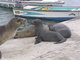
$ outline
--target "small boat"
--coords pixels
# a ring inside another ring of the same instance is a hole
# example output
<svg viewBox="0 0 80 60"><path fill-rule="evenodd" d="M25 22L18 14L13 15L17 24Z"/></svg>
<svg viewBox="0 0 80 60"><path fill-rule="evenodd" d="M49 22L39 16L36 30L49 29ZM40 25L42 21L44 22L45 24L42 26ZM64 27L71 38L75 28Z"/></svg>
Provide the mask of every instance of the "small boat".
<svg viewBox="0 0 80 60"><path fill-rule="evenodd" d="M64 2L65 1L57 0L38 0L36 1L20 1L20 4L21 2L23 6L27 5L28 6L63 6Z"/></svg>
<svg viewBox="0 0 80 60"><path fill-rule="evenodd" d="M63 6L64 2L65 1L55 0L44 0L42 1L22 1L19 3L23 5L21 6L22 5L18 6L21 8L13 8L13 12L15 16L17 16L27 18L27 17L39 19L43 19L56 20L69 20L74 18L78 16L80 16L80 7L69 7ZM24 3L26 4L23 4Z"/></svg>
<svg viewBox="0 0 80 60"><path fill-rule="evenodd" d="M80 16L80 8L76 7L48 7L34 6L27 6L22 9L16 8L13 9L13 11L15 16L17 16L27 18L27 17L39 19L43 19L56 20L69 20L74 18L78 16Z"/></svg>

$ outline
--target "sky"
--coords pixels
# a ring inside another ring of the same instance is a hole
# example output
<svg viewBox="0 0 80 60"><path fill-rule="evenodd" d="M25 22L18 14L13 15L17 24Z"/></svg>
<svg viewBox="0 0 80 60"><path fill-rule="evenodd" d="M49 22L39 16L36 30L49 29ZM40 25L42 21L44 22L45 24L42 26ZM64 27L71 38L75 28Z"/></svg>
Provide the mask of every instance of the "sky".
<svg viewBox="0 0 80 60"><path fill-rule="evenodd" d="M70 6L80 6L80 0L62 0L65 1L65 5Z"/></svg>
<svg viewBox="0 0 80 60"><path fill-rule="evenodd" d="M65 6L80 6L80 0L59 0L61 1L65 1ZM58 1L56 0L43 0L46 1Z"/></svg>
<svg viewBox="0 0 80 60"><path fill-rule="evenodd" d="M59 0L61 1L65 1L65 6L80 6L80 0ZM43 0L46 1L58 1L56 0Z"/></svg>

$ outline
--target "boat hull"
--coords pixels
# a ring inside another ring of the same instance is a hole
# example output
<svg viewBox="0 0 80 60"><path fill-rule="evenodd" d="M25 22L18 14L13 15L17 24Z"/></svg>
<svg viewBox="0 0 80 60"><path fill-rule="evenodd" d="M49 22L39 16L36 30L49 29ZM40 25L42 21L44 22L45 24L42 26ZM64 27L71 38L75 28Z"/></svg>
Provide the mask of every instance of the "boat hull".
<svg viewBox="0 0 80 60"><path fill-rule="evenodd" d="M64 21L69 20L74 18L76 17L37 17L25 16L19 15L15 15L16 17L29 18L37 19L41 19L54 20Z"/></svg>
<svg viewBox="0 0 80 60"><path fill-rule="evenodd" d="M80 16L78 11L46 11L32 10L22 10L18 9L16 10L14 9L13 11L15 16L17 16L27 18L27 17L32 18L43 19L56 20L69 20L75 18L76 16Z"/></svg>

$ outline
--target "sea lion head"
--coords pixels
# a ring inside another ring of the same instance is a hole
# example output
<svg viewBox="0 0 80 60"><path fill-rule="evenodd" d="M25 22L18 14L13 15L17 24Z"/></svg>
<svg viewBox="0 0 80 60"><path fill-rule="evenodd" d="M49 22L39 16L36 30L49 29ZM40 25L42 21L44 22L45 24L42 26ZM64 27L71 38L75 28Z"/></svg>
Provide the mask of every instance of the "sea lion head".
<svg viewBox="0 0 80 60"><path fill-rule="evenodd" d="M48 24L49 30L51 31L55 31L54 27L53 29L53 24Z"/></svg>
<svg viewBox="0 0 80 60"><path fill-rule="evenodd" d="M32 24L35 25L41 25L42 23L42 21L40 20L34 20Z"/></svg>
<svg viewBox="0 0 80 60"><path fill-rule="evenodd" d="M16 18L12 18L9 23L11 25L17 28L23 25L25 25L25 23L27 20L25 18L15 17Z"/></svg>

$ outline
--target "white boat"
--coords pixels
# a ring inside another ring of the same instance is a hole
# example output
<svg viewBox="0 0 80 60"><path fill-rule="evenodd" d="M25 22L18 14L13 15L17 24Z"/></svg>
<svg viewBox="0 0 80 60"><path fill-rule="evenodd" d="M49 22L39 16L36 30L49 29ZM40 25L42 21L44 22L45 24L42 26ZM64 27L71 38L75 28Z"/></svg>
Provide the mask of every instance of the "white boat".
<svg viewBox="0 0 80 60"><path fill-rule="evenodd" d="M38 1L20 1L20 4L21 2L23 6L62 6L64 3L64 1L56 0L41 0L43 1L40 0Z"/></svg>
<svg viewBox="0 0 80 60"><path fill-rule="evenodd" d="M26 17L24 18L28 17L32 18L43 19L56 20L67 20L72 19L78 16L80 16L80 8L76 7L47 7L33 6L27 6L22 9L14 8L13 11L15 16Z"/></svg>
<svg viewBox="0 0 80 60"><path fill-rule="evenodd" d="M67 20L72 19L78 16L80 16L80 7L63 7L64 1L56 0L44 0L40 1L21 1L21 2L23 6L23 9L20 5L21 8L14 8L13 11L15 16L26 17L24 18L28 17L32 18L43 19L56 20ZM25 3L25 4L24 5L24 3Z"/></svg>

